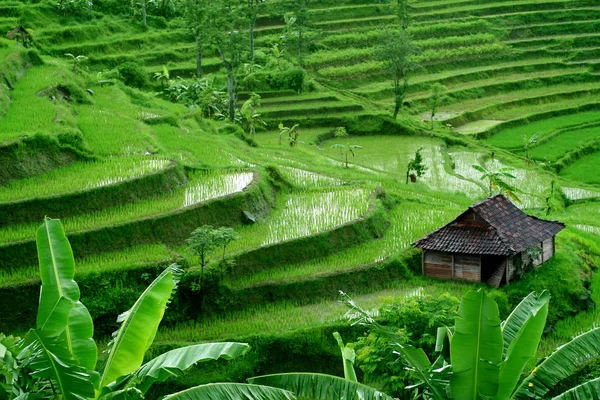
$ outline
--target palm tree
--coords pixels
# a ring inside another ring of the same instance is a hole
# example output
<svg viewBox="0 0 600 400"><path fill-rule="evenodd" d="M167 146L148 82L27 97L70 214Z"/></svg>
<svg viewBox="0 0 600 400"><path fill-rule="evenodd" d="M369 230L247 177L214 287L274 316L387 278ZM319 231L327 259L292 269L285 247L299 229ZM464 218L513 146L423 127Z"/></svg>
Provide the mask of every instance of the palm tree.
<svg viewBox="0 0 600 400"><path fill-rule="evenodd" d="M99 370L94 370L97 359L97 349L93 337L93 321L87 309L79 300L79 287L73 279L75 266L72 251L60 221L46 218L36 233L42 283L36 328L29 331L23 339L0 335L0 377L6 377L6 384L0 387L0 397L12 399L20 398L105 399L141 399L152 384L181 374L196 363L209 360L237 358L249 350L248 344L234 342L198 344L169 351L143 364L144 355L154 338L170 297L177 285L182 270L175 263L163 271L148 287L129 310L118 317L121 324L108 347L106 361ZM296 398L287 391L266 387L233 383L203 385L170 395L169 399L200 398L238 398L290 400Z"/></svg>
<svg viewBox="0 0 600 400"><path fill-rule="evenodd" d="M85 60L89 59L87 57L82 55L74 56L73 54L69 53L65 53L65 56L71 57L73 61L73 72L76 73L77 71L77 65Z"/></svg>
<svg viewBox="0 0 600 400"><path fill-rule="evenodd" d="M260 97L258 94L252 93L250 97L242 106L240 110L242 117L243 124L245 125L248 134L252 137L254 137L256 131L256 127L259 125L267 126L266 122L262 119L261 115L256 110L257 107L260 106Z"/></svg>
<svg viewBox="0 0 600 400"><path fill-rule="evenodd" d="M537 143L537 138L541 135L542 131L538 131L537 133L528 138L527 135L523 134L522 138L524 145L526 161L529 166L532 156L531 151L531 147L535 144Z"/></svg>

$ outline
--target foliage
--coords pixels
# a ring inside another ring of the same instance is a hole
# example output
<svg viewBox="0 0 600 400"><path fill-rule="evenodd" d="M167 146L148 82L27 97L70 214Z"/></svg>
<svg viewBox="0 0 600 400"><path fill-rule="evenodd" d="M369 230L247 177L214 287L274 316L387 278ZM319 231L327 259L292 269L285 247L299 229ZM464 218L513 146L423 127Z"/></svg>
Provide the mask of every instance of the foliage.
<svg viewBox="0 0 600 400"><path fill-rule="evenodd" d="M417 178L423 176L427 170L427 166L423 164L423 159L421 153L422 147L415 152L414 158L410 160L407 166L406 177L406 184L408 184L410 178L411 182L416 182Z"/></svg>
<svg viewBox="0 0 600 400"><path fill-rule="evenodd" d="M405 338L388 328L377 323L370 314L364 311L345 295L345 301L350 308L348 315L357 323L368 327L379 334L389 338L401 360L409 366L412 376L420 382L406 389L416 388L425 398L439 399L472 400L483 398L504 399L541 398L558 382L576 372L582 360L600 355L597 341L600 336L600 328L593 329L575 338L568 343L559 347L555 352L541 362L523 380L522 373L534 357L545 325L550 297L546 290L539 294L531 293L518 305L504 322L500 323L497 305L482 290L466 292L461 302L454 328L443 327L438 330L436 349L441 353L433 365L422 350L406 343Z"/></svg>
<svg viewBox="0 0 600 400"><path fill-rule="evenodd" d="M262 119L260 114L256 110L260 105L260 96L254 93L252 93L250 97L242 106L240 110L242 120L242 124L247 134L252 138L253 138L256 132L256 127L259 125L266 126L266 122Z"/></svg>
<svg viewBox="0 0 600 400"><path fill-rule="evenodd" d="M451 326L458 312L459 300L447 293L436 297L428 295L421 295L396 298L384 298L378 311L377 322L395 332L398 338L402 338L402 343L423 348L430 357L434 355L437 331L439 326ZM411 374L392 352L394 345L388 337L380 335L376 330L370 330L367 336L360 337L353 346L357 353L357 365L363 370L365 382L397 397L403 395L405 387L417 383Z"/></svg>
<svg viewBox="0 0 600 400"><path fill-rule="evenodd" d="M138 64L134 62L127 62L119 65L117 69L119 73L120 78L126 85L138 88L142 88L148 86L148 78L147 74L143 68Z"/></svg>
<svg viewBox="0 0 600 400"><path fill-rule="evenodd" d="M393 117L396 118L399 111L402 108L408 87L408 77L410 72L418 68L418 64L415 61L415 57L418 52L409 35L402 32L399 32L386 30L382 32L380 40L374 51L374 58L379 61L382 61L392 76L394 96L394 104L395 104Z"/></svg>
<svg viewBox="0 0 600 400"><path fill-rule="evenodd" d="M344 163L345 168L349 168L349 164L348 157L350 153L353 157L355 156L355 152L354 151L358 149L362 149L362 146L358 145L354 145L348 144L346 145L338 143L331 146L332 149L339 148L340 150L340 154L342 158L342 162Z"/></svg>
<svg viewBox="0 0 600 400"><path fill-rule="evenodd" d="M282 122L278 125L279 131L279 144L282 145L282 137L287 134L290 146L290 147L294 147L298 143L299 135L299 124L296 124L290 127L285 127Z"/></svg>
<svg viewBox="0 0 600 400"><path fill-rule="evenodd" d="M514 201L520 202L520 198L515 194L521 191L520 190L506 183L504 179L507 178L515 179L516 177L509 172L512 172L512 168L507 167L501 168L496 172L490 171L479 165L472 165L472 168L482 173L481 180L488 180L489 189L488 191L489 195L493 195L493 190L506 195Z"/></svg>
<svg viewBox="0 0 600 400"><path fill-rule="evenodd" d="M59 220L46 219L37 234L37 239L42 283L36 328L30 330L22 340L0 334L0 372L6 383L0 387L4 395L10 399L35 397L75 399L88 398L142 398L151 385L179 375L198 362L222 358L230 359L243 355L250 348L245 343L222 343L193 345L169 351L143 364L144 354L151 345L171 295L179 280L180 270L177 265L172 265L156 278L138 299L130 310L119 316L120 327L109 344L105 363L98 371L94 370L97 358L97 350L93 338L93 322L87 309L79 300L79 288L74 279L74 261L70 246ZM292 393L256 386L238 386L234 388L226 386L207 385L194 388L208 396L218 395L222 398L234 397L234 393L243 391L250 397L292 400ZM174 393L173 398L185 398L186 394Z"/></svg>
<svg viewBox="0 0 600 400"><path fill-rule="evenodd" d="M73 61L73 72L76 73L77 71L77 65L84 61L88 59L88 58L82 55L74 56L74 55L70 53L66 53L65 56L71 57L71 58Z"/></svg>
<svg viewBox="0 0 600 400"><path fill-rule="evenodd" d="M447 90L445 86L439 83L435 83L431 89L431 94L429 100L429 107L431 111L431 130L435 129L434 128L434 118L437 112L438 106L442 104L447 98L444 94Z"/></svg>
<svg viewBox="0 0 600 400"><path fill-rule="evenodd" d="M529 137L527 135L523 134L522 133L523 146L525 150L525 155L527 163L528 165L532 159L531 148L533 146L537 143L537 138L543 133L540 131L536 132L536 133Z"/></svg>

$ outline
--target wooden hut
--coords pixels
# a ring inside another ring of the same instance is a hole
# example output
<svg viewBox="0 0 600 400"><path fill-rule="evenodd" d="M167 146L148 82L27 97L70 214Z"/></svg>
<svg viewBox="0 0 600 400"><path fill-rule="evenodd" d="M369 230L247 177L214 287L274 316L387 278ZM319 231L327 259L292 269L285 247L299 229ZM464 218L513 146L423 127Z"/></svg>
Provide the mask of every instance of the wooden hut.
<svg viewBox="0 0 600 400"><path fill-rule="evenodd" d="M14 28L14 29L7 33L6 37L11 40L15 38L17 42L20 42L24 44L29 43L31 38L29 32L22 26L18 26Z"/></svg>
<svg viewBox="0 0 600 400"><path fill-rule="evenodd" d="M527 215L502 195L497 195L473 205L451 222L412 244L416 247L423 249L423 275L448 279L462 279L486 282L496 287L509 282L513 277L518 266L530 261L533 266L541 265L555 254L555 235L564 228L564 224L558 222L544 220ZM530 260L533 253L539 254L536 259ZM540 251L530 251L535 247Z"/></svg>

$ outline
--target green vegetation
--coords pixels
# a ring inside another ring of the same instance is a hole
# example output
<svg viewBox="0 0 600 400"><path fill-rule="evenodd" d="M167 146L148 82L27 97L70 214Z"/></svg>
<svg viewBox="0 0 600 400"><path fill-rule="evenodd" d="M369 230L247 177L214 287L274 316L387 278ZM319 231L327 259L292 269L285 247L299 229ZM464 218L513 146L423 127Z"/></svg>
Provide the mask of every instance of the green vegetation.
<svg viewBox="0 0 600 400"><path fill-rule="evenodd" d="M96 324L95 339L103 349L116 325L117 311L127 309L169 263L182 264L183 276L148 355L215 340L248 342L254 349L241 359L196 366L189 375L152 386L146 398L155 398L208 382L241 382L254 375L298 371L320 371L319 382L328 382L327 374L350 376L347 356L339 363L340 348L331 333L338 331L343 341L373 338L343 318L344 307L334 300L341 289L369 309L405 308L412 325L402 338L434 355L435 331L422 330L426 322L437 325L433 310L447 309L445 324L453 324L453 306L468 290L482 288L497 302L502 320L531 291L549 290L548 324L536 356L540 358L595 325L597 319L600 218L598 214L600 133L597 3L593 0L522 2L322 0L264 1L98 1L9 0L0 7L0 141L0 307L13 311L0 318L0 329L21 336L35 323L39 284L34 237L37 224L44 216L61 218L73 247L81 296ZM498 290L477 283L440 281L422 277L421 254L410 245L490 194L490 189L518 196L518 206L533 216L564 222L568 227L556 237L556 255L548 262ZM356 353L368 382L403 399L403 383L419 383L397 361L392 372L377 364L379 358L396 362L392 354L361 349ZM585 367L545 396L553 397L598 375L593 365ZM185 245L191 232L206 225L214 246L201 254ZM26 28L11 40L4 36L20 24ZM532 360L522 370L527 375L535 366ZM330 380L336 388L348 381Z"/></svg>

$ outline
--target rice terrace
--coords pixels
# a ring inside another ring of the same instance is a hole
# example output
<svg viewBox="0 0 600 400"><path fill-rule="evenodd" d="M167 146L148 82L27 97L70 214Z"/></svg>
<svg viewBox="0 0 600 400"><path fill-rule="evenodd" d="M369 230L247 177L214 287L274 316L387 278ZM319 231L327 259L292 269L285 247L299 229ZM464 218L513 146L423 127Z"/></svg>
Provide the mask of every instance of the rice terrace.
<svg viewBox="0 0 600 400"><path fill-rule="evenodd" d="M600 143L600 2L591 0L0 0L0 399L426 399L600 399Z"/></svg>

